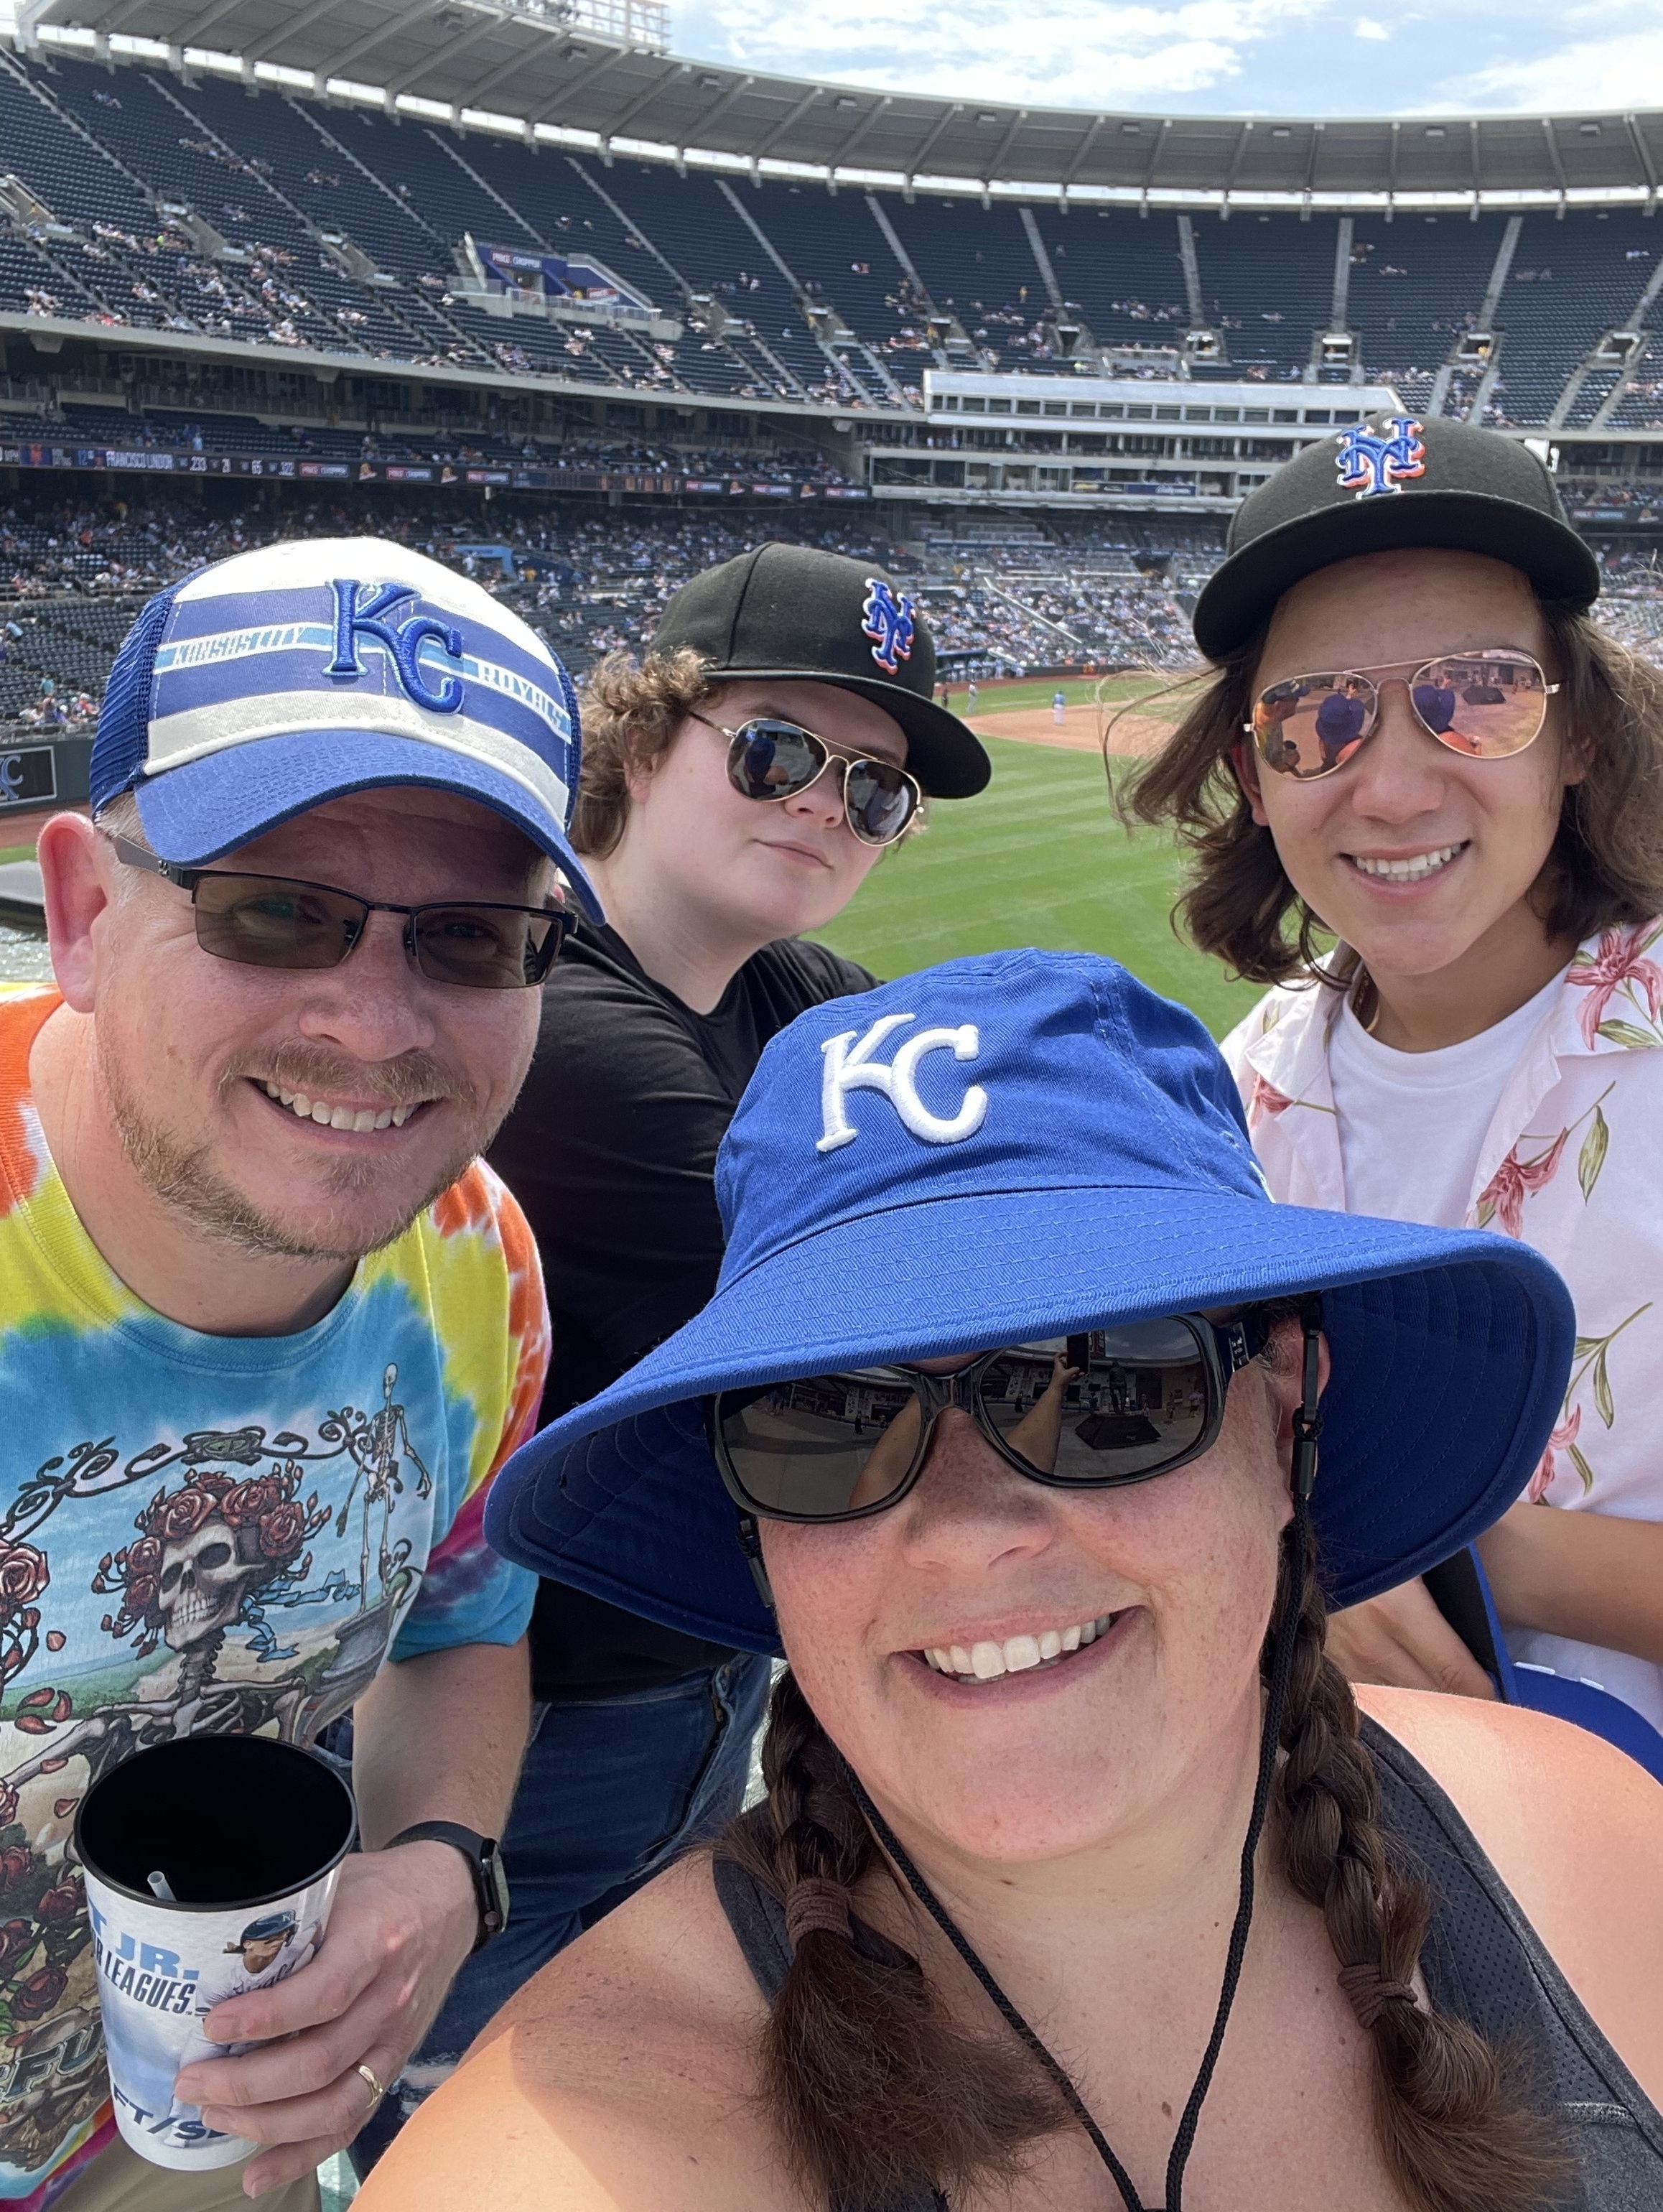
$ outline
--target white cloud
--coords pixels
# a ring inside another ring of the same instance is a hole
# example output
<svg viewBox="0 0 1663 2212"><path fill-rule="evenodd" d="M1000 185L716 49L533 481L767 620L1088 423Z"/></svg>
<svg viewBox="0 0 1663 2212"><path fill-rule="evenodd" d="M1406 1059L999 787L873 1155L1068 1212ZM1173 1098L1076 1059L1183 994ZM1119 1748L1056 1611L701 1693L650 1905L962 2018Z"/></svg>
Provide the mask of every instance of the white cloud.
<svg viewBox="0 0 1663 2212"><path fill-rule="evenodd" d="M1575 40L1545 52L1504 59L1450 82L1448 96L1457 105L1561 113L1574 109L1630 109L1663 105L1663 27ZM1601 9L1599 20L1609 24L1611 11ZM1577 10L1585 21L1593 10Z"/></svg>
<svg viewBox="0 0 1663 2212"><path fill-rule="evenodd" d="M824 0L810 17L794 15L771 0L697 0L677 10L677 43L683 50L755 69L961 99L1022 102L1036 106L1120 108L1174 94L1193 94L1239 77L1251 47L1324 15L1330 0L1180 0L1180 4L1101 4L1101 0L1057 0L1041 14L1017 10L1006 0L968 0L938 15L919 16L882 42L874 42L869 0Z"/></svg>
<svg viewBox="0 0 1663 2212"><path fill-rule="evenodd" d="M1386 41L1391 38L1392 33L1386 25L1371 17L1359 15L1354 27L1354 34L1357 39L1369 41Z"/></svg>

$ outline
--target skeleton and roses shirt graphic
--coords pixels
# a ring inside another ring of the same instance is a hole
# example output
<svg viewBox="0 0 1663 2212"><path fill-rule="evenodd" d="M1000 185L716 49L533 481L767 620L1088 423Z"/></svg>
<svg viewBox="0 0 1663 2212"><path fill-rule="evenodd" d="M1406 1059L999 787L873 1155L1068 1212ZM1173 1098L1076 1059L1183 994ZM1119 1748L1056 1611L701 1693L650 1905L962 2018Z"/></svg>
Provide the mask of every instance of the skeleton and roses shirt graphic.
<svg viewBox="0 0 1663 2212"><path fill-rule="evenodd" d="M56 994L0 994L0 2200L28 2200L105 2142L109 2112L90 1941L71 1832L81 1796L105 1771L137 1751L191 1732L263 1733L304 1744L355 1702L385 1660L471 1642L514 1642L525 1628L536 1584L485 1546L481 1517L490 1475L534 1425L547 1359L547 1322L535 1249L514 1202L484 1168L473 1169L395 1243L364 1262L332 1314L309 1331L280 1339L206 1337L161 1319L126 1291L84 1234L50 1160L27 1091L27 1048Z"/></svg>

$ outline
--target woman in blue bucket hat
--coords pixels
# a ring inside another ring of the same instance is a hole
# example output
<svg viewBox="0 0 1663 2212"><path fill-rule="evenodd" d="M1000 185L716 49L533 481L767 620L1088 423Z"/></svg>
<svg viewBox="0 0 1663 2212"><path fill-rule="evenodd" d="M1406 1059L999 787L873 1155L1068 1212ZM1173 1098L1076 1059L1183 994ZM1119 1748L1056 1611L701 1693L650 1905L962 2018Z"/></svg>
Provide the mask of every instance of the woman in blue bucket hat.
<svg viewBox="0 0 1663 2212"><path fill-rule="evenodd" d="M1400 1691L1369 1691L1369 1718L1323 1653L1325 1607L1354 1601L1448 1554L1502 1513L1526 1484L1560 1403L1574 1328L1564 1288L1540 1255L1512 1240L1271 1205L1227 1073L1199 1024L1103 959L1021 952L955 963L804 1014L769 1046L725 1141L718 1176L728 1252L712 1303L605 1393L544 1431L498 1478L487 1525L511 1558L680 1628L785 1656L763 1753L767 1802L593 1929L515 1999L369 2182L364 2212L489 2203L578 2212L1514 2212L1549 2205L1630 2212L1663 2202L1662 1796L1641 1769L1598 1740L1536 1714Z"/></svg>

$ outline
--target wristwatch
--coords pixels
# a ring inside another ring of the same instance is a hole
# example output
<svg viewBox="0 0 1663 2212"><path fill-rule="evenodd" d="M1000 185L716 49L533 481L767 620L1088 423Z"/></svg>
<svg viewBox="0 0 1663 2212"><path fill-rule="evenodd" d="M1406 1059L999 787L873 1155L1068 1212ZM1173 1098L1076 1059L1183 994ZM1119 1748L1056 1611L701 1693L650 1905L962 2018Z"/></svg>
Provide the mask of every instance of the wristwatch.
<svg viewBox="0 0 1663 2212"><path fill-rule="evenodd" d="M389 1849L421 1840L436 1840L451 1845L460 1852L468 1864L474 1883L479 1914L479 1929L473 1948L476 1953L507 1926L509 1916L509 1891L498 1842L485 1838L460 1824L438 1820L413 1823L390 1839L385 1848Z"/></svg>

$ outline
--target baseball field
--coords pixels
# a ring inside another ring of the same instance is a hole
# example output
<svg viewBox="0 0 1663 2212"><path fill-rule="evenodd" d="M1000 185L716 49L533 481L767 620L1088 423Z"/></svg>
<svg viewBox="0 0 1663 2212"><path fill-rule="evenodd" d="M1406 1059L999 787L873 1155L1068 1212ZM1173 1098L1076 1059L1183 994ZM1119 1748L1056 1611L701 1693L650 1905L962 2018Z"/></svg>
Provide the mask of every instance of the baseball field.
<svg viewBox="0 0 1663 2212"><path fill-rule="evenodd" d="M995 764L992 785L976 799L934 805L927 830L881 860L848 909L822 936L837 950L886 978L966 954L1030 945L1111 954L1156 990L1189 1004L1219 1036L1253 1004L1259 988L1232 981L1218 963L1199 953L1174 935L1168 918L1180 883L1180 860L1167 839L1145 832L1130 839L1112 813L1097 744L1094 683L1064 683L1066 721L1060 733L1052 725L1053 681L983 687L973 720ZM1148 751L1171 723L1172 702L1148 699L1154 681L1126 678L1111 689L1133 708L1115 732L1116 742ZM955 685L951 705L965 712L964 687Z"/></svg>
<svg viewBox="0 0 1663 2212"><path fill-rule="evenodd" d="M1053 720L1053 680L983 686L973 720L995 763L990 788L974 800L937 804L926 830L882 860L848 910L822 934L836 949L887 978L964 954L1027 945L1110 953L1160 992L1185 1001L1221 1036L1253 1003L1257 988L1230 981L1221 966L1179 939L1168 920L1180 878L1179 860L1167 839L1146 832L1130 839L1111 812L1100 753L1095 681L1065 681L1065 721L1059 731ZM1128 756L1150 750L1171 726L1173 702L1150 698L1156 680L1129 677L1108 685L1114 705L1131 708L1114 730L1116 776L1125 772ZM20 939L0 942L0 975L38 972L37 948ZM954 686L951 704L962 714L967 703L963 685Z"/></svg>

